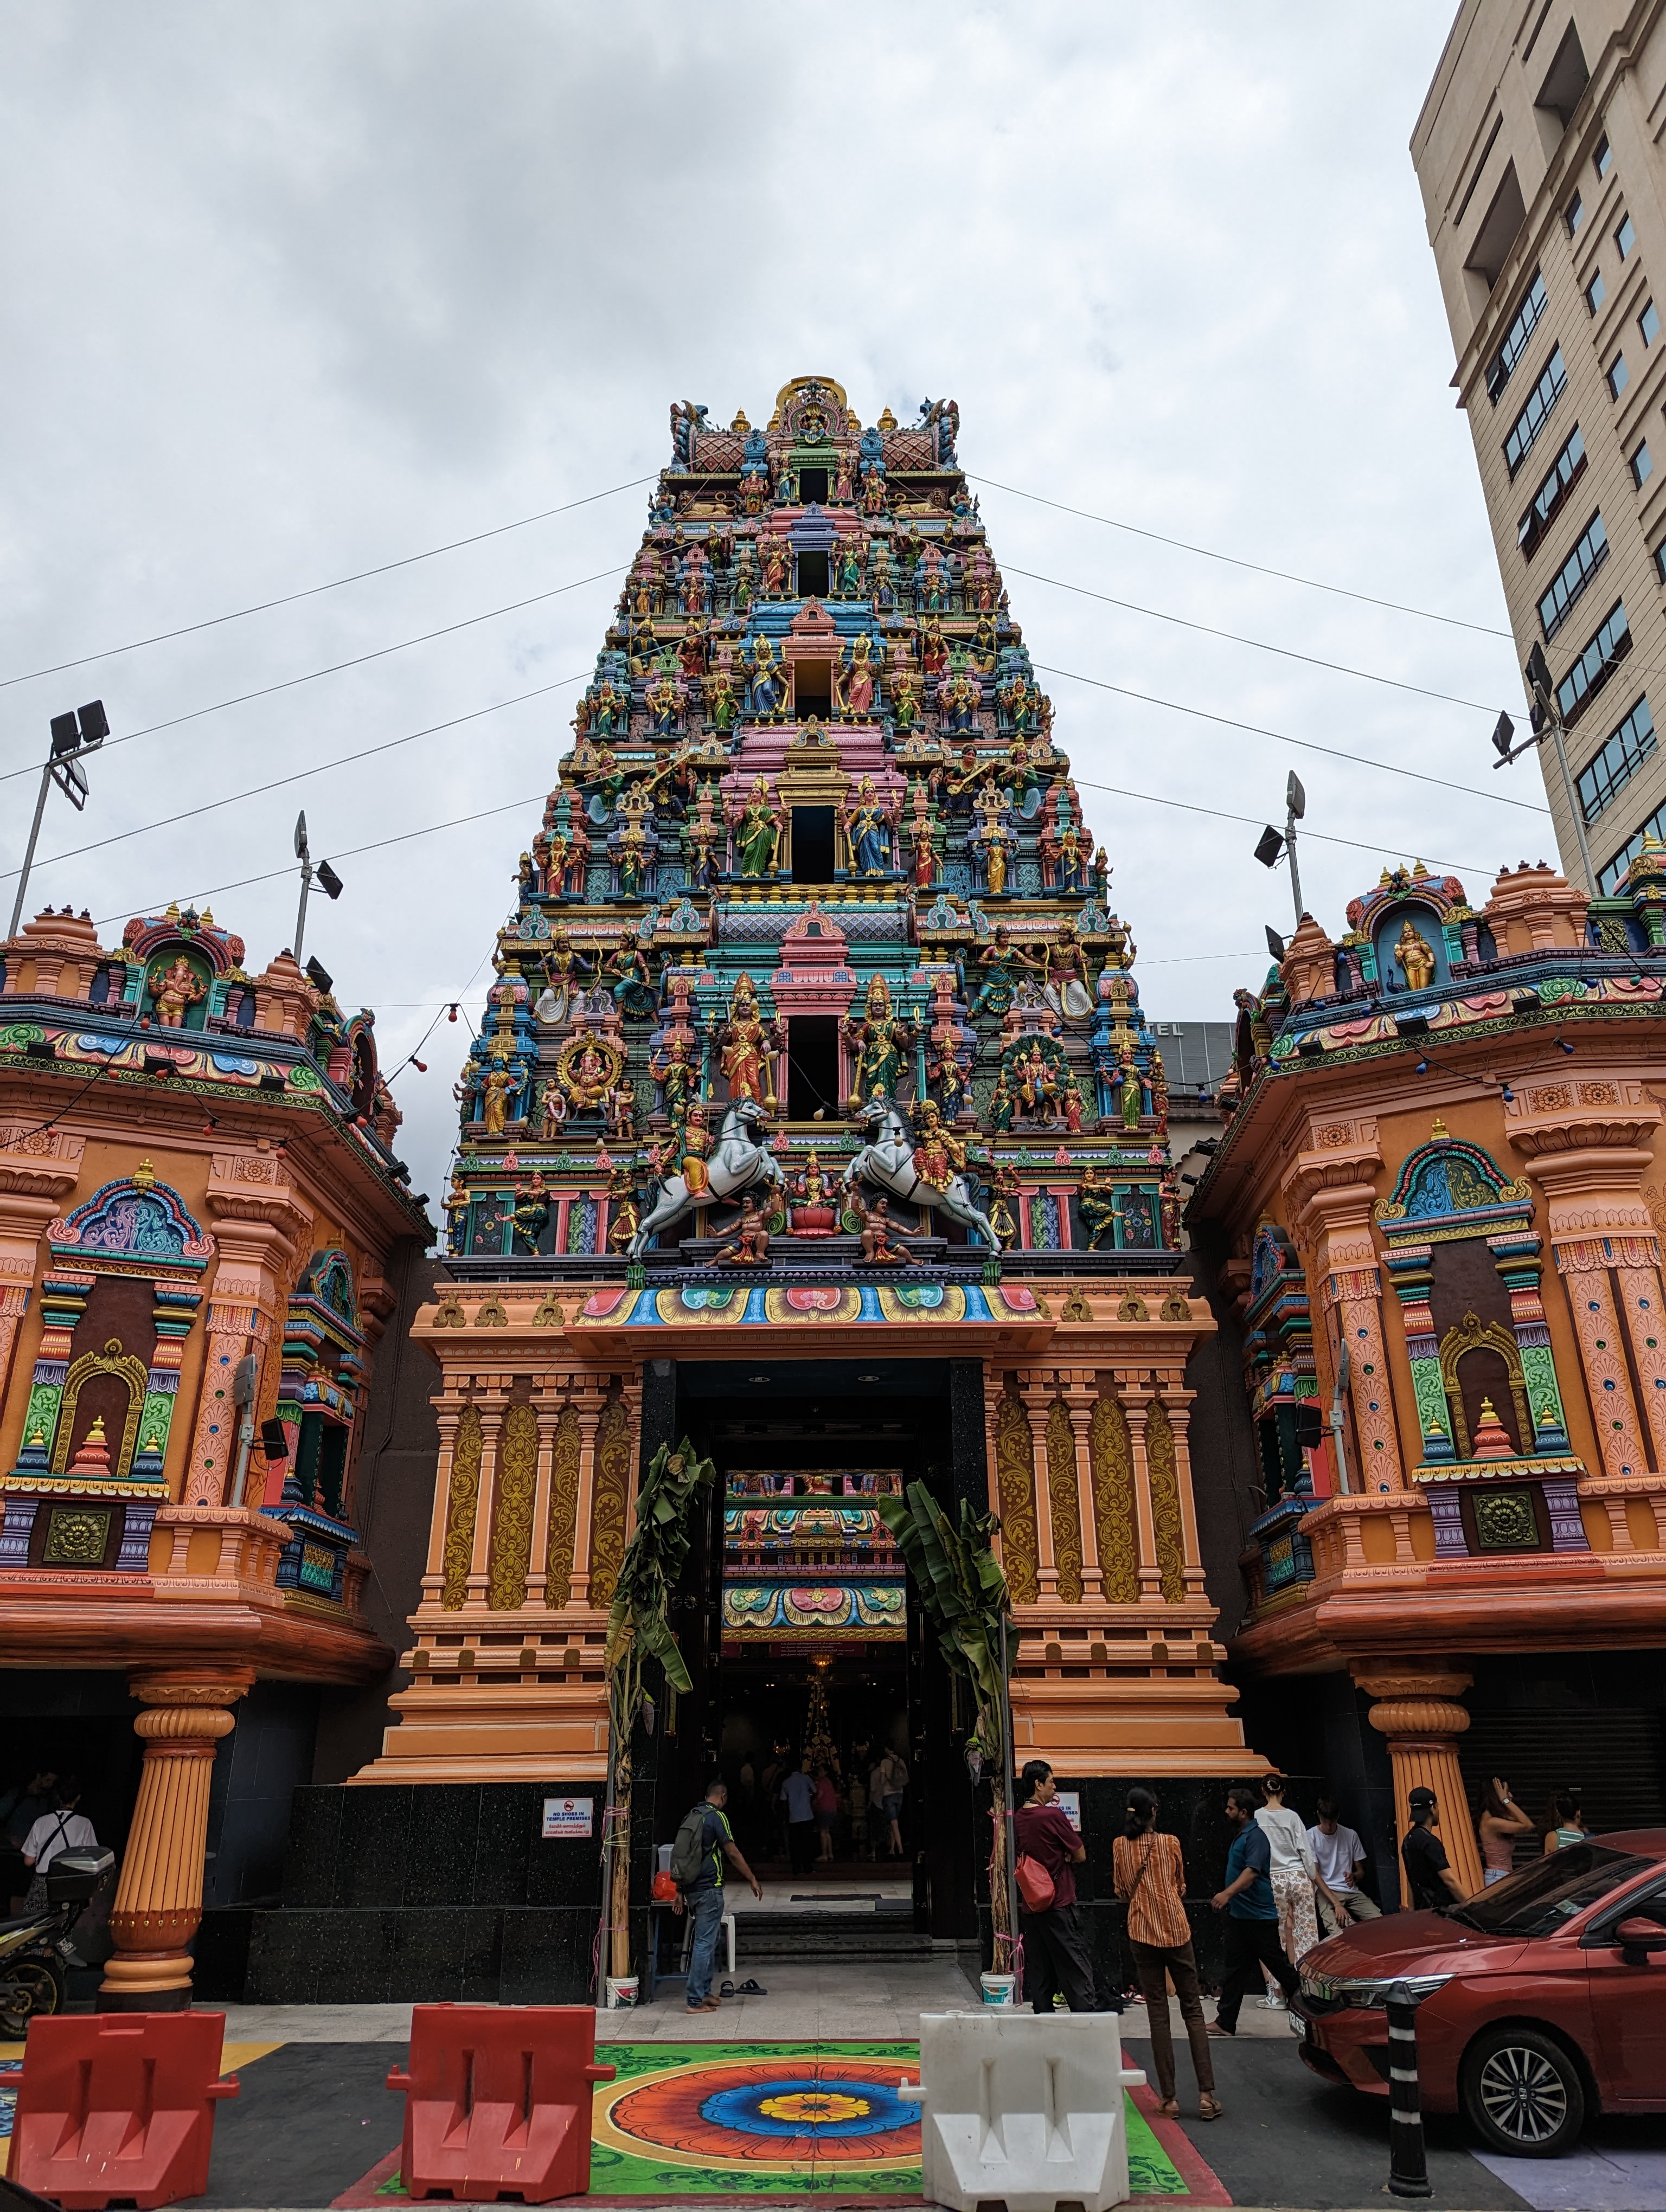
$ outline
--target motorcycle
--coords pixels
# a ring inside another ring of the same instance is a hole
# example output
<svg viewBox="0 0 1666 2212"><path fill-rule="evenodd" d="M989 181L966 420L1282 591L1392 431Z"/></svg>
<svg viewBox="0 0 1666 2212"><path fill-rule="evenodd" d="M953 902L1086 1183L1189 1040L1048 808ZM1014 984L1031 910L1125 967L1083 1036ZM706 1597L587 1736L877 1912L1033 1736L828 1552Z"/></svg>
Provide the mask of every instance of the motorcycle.
<svg viewBox="0 0 1666 2212"><path fill-rule="evenodd" d="M23 2038L33 2018L62 2012L65 2001L65 1972L60 1948L68 1949L70 1932L114 1865L114 1852L106 1848L92 1847L63 1852L54 1858L45 1876L47 1900L45 1909L0 1922L0 2036L14 2040Z"/></svg>

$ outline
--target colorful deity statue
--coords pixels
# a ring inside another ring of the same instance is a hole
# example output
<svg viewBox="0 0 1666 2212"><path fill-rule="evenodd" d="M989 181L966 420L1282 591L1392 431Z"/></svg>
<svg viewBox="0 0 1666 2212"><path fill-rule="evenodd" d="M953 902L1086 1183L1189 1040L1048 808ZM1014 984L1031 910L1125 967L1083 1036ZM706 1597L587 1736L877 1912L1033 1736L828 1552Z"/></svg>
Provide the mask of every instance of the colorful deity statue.
<svg viewBox="0 0 1666 2212"><path fill-rule="evenodd" d="M706 613L708 600L708 585L706 557L702 547L696 544L691 545L684 558L679 581L682 611L687 616L698 618Z"/></svg>
<svg viewBox="0 0 1666 2212"><path fill-rule="evenodd" d="M674 1128L680 1128L686 1121L698 1089L698 1069L690 1060L689 1042L681 1033L673 1031L666 1039L658 1057L650 1060L649 1073L660 1086L661 1105Z"/></svg>
<svg viewBox="0 0 1666 2212"><path fill-rule="evenodd" d="M535 1170L526 1185L516 1187L513 1208L515 1240L529 1252L535 1252L551 1213L550 1197L541 1171Z"/></svg>
<svg viewBox="0 0 1666 2212"><path fill-rule="evenodd" d="M780 811L765 776L757 776L734 823L737 873L745 877L762 878L775 874L782 824Z"/></svg>
<svg viewBox="0 0 1666 2212"><path fill-rule="evenodd" d="M968 1080L953 1040L945 1037L937 1047L930 1077L932 1088L944 1114L952 1121L961 1112L968 1101Z"/></svg>
<svg viewBox="0 0 1666 2212"><path fill-rule="evenodd" d="M749 1097L773 1113L776 1103L770 1075L771 1054L781 1048L779 1034L773 1024L766 1024L761 1015L755 985L749 973L742 971L731 998L727 1020L718 1034L720 1070L727 1081L730 1103Z"/></svg>
<svg viewBox="0 0 1666 2212"><path fill-rule="evenodd" d="M994 675L998 665L999 648L997 628L993 616L987 612L979 613L969 651L970 665L981 675Z"/></svg>
<svg viewBox="0 0 1666 2212"><path fill-rule="evenodd" d="M987 622L993 612L999 587L999 579L986 546L979 542L968 556L963 568L963 603L968 611L976 611ZM994 650L994 623L989 622L990 650ZM983 626L980 622L980 635Z"/></svg>
<svg viewBox="0 0 1666 2212"><path fill-rule="evenodd" d="M610 1091L604 1103L609 1130L616 1139L627 1142L635 1135L636 1100L634 1079L628 1075L622 1078Z"/></svg>
<svg viewBox="0 0 1666 2212"><path fill-rule="evenodd" d="M1143 1110L1143 1091L1134 1055L1131 1046L1123 1045L1119 1055L1120 1079L1120 1112L1124 1130L1138 1131Z"/></svg>
<svg viewBox="0 0 1666 2212"><path fill-rule="evenodd" d="M785 669L779 653L767 635L759 635L753 647L750 671L750 710L757 717L766 720L780 720L786 712L788 685Z"/></svg>
<svg viewBox="0 0 1666 2212"><path fill-rule="evenodd" d="M1061 1101L1067 1132L1073 1134L1080 1133L1085 1102L1073 1070L1067 1066L1061 1097Z"/></svg>
<svg viewBox="0 0 1666 2212"><path fill-rule="evenodd" d="M496 1064L487 1071L482 1082L483 1133L489 1137L502 1136L505 1132L511 1097L517 1086L517 1079L512 1072L502 1064Z"/></svg>
<svg viewBox="0 0 1666 2212"><path fill-rule="evenodd" d="M1040 958L1043 994L1050 1005L1067 1020L1079 1024L1091 1018L1095 1003L1084 971L1082 950L1073 923L1061 922L1052 940L1043 945Z"/></svg>
<svg viewBox="0 0 1666 2212"><path fill-rule="evenodd" d="M667 668L663 668L645 690L644 699L652 734L661 738L675 736L681 728L686 695L683 685Z"/></svg>
<svg viewBox="0 0 1666 2212"><path fill-rule="evenodd" d="M579 973L580 957L571 942L565 923L556 922L542 958L545 981L533 1008L536 1019L550 1027L558 1026L566 1020L569 1009L573 988Z"/></svg>
<svg viewBox="0 0 1666 2212"><path fill-rule="evenodd" d="M567 1110L566 1098L558 1082L552 1077L544 1081L538 1092L538 1135L543 1141L552 1141L560 1135L564 1126Z"/></svg>
<svg viewBox="0 0 1666 2212"><path fill-rule="evenodd" d="M646 833L637 823L630 822L621 830L616 854L619 896L628 899L639 899L644 896L649 866L653 855Z"/></svg>
<svg viewBox="0 0 1666 2212"><path fill-rule="evenodd" d="M1038 961L1012 944L1006 924L997 923L990 942L980 951L977 964L985 979L969 1011L973 1017L986 1011L998 1017L1004 1017L1012 1006L1013 990L1013 969L1037 968Z"/></svg>
<svg viewBox="0 0 1666 2212"><path fill-rule="evenodd" d="M837 597L859 598L863 592L863 550L860 537L853 532L840 540L832 566L833 591Z"/></svg>
<svg viewBox="0 0 1666 2212"><path fill-rule="evenodd" d="M869 878L882 877L891 872L891 810L877 793L872 776L863 776L851 802L844 809L844 822L851 854L853 872Z"/></svg>
<svg viewBox="0 0 1666 2212"><path fill-rule="evenodd" d="M834 669L833 684L835 709L842 719L866 720L874 710L876 694L876 673L872 641L865 631L851 639Z"/></svg>
<svg viewBox="0 0 1666 2212"><path fill-rule="evenodd" d="M690 618L677 647L677 662L685 683L693 683L702 679L706 669L709 642L708 630L701 619Z"/></svg>
<svg viewBox="0 0 1666 2212"><path fill-rule="evenodd" d="M723 1245L707 1264L711 1267L729 1266L768 1266L771 1240L763 1202L758 1196L750 1194L742 1199L740 1217L732 1234L732 1241Z"/></svg>
<svg viewBox="0 0 1666 2212"><path fill-rule="evenodd" d="M935 886L939 880L940 830L931 817L923 811L917 811L910 828L912 848L911 880L917 890L927 890Z"/></svg>
<svg viewBox="0 0 1666 2212"><path fill-rule="evenodd" d="M1098 1249L1101 1239L1109 1232L1113 1238L1117 1214L1116 1191L1104 1170L1096 1164L1090 1164L1085 1170L1077 1194L1078 1206L1083 1225L1088 1232L1088 1249Z"/></svg>
<svg viewBox="0 0 1666 2212"><path fill-rule="evenodd" d="M1160 1051L1153 1048L1151 1056L1148 1074L1153 1114L1157 1121L1156 1135L1158 1139L1165 1139L1168 1133L1170 1109L1170 1089Z"/></svg>
<svg viewBox="0 0 1666 2212"><path fill-rule="evenodd" d="M772 533L763 538L759 550L762 587L765 597L789 597L792 588L793 550L791 540L784 536Z"/></svg>
<svg viewBox="0 0 1666 2212"><path fill-rule="evenodd" d="M604 738L629 731L629 699L609 677L604 677L591 693L589 727L596 737Z"/></svg>
<svg viewBox="0 0 1666 2212"><path fill-rule="evenodd" d="M1408 915L1393 949L1401 964L1408 989L1416 992L1426 989L1433 981L1437 968L1436 955Z"/></svg>
<svg viewBox="0 0 1666 2212"><path fill-rule="evenodd" d="M871 1265L918 1265L917 1255L890 1242L895 1228L889 1218L888 1200L882 1192L868 1200L858 1188L851 1192L851 1206L860 1222L860 1243L862 1262Z"/></svg>
<svg viewBox="0 0 1666 2212"><path fill-rule="evenodd" d="M1004 804L999 793L990 789L981 793L978 803L980 821L972 842L982 865L987 891L990 896L1000 896L1006 893L1009 860L1014 842L1013 833L1006 822Z"/></svg>
<svg viewBox="0 0 1666 2212"><path fill-rule="evenodd" d="M923 686L920 675L912 667L906 667L897 674L891 687L896 730L900 736L910 733L918 728L923 697Z"/></svg>
<svg viewBox="0 0 1666 2212"><path fill-rule="evenodd" d="M705 680L703 692L706 719L711 728L727 738L733 729L740 709L729 670L722 669L711 673Z"/></svg>
<svg viewBox="0 0 1666 2212"><path fill-rule="evenodd" d="M688 882L696 889L710 890L721 871L725 831L715 813L715 787L708 783L699 787L694 814L688 820L683 831Z"/></svg>
<svg viewBox="0 0 1666 2212"><path fill-rule="evenodd" d="M207 988L182 953L177 953L166 967L159 963L148 977L155 1018L160 1027L183 1029L189 1008L204 998Z"/></svg>
<svg viewBox="0 0 1666 2212"><path fill-rule="evenodd" d="M1016 732L1033 732L1037 727L1039 695L1034 684L1027 681L1022 672L1015 672L1007 683L997 688L997 700L1010 727Z"/></svg>
<svg viewBox="0 0 1666 2212"><path fill-rule="evenodd" d="M995 1166L992 1180L992 1190L988 1218L1002 1249L1010 1249L1018 1236L1015 1208L1020 1193L1017 1169L1004 1161Z"/></svg>
<svg viewBox="0 0 1666 2212"><path fill-rule="evenodd" d="M628 1165L623 1164L613 1170L607 1186L609 1206L608 1249L617 1254L624 1251L636 1234L641 1221L635 1194L634 1170Z"/></svg>
<svg viewBox="0 0 1666 2212"><path fill-rule="evenodd" d="M708 1161L711 1143L706 1106L697 1099L690 1107L688 1120L682 1130L680 1155L676 1170L682 1175L690 1196L699 1200L709 1192Z"/></svg>
<svg viewBox="0 0 1666 2212"><path fill-rule="evenodd" d="M946 734L963 734L978 730L977 713L980 702L980 688L964 670L954 670L938 682L936 697L940 728Z"/></svg>
<svg viewBox="0 0 1666 2212"><path fill-rule="evenodd" d="M832 496L834 503L849 505L854 497L854 481L852 460L848 450L841 452L836 465Z"/></svg>
<svg viewBox="0 0 1666 2212"><path fill-rule="evenodd" d="M876 975L870 982L863 1018L845 1018L843 1032L857 1047L849 1103L853 1109L873 1097L892 1099L905 1068L905 1050L914 1035L913 1026L893 1014L889 989L884 976Z"/></svg>
<svg viewBox="0 0 1666 2212"><path fill-rule="evenodd" d="M1009 1134L1012 1130L1016 1105L1005 1069L1003 1067L998 1073L990 1099L989 1110L991 1129L995 1135Z"/></svg>
<svg viewBox="0 0 1666 2212"><path fill-rule="evenodd" d="M631 928L623 928L600 972L613 978L612 998L622 1013L639 1018L653 1013L656 999L655 980L649 955Z"/></svg>
<svg viewBox="0 0 1666 2212"><path fill-rule="evenodd" d="M916 1118L918 1139L912 1156L915 1170L921 1182L938 1193L945 1190L952 1176L965 1170L966 1146L943 1125L941 1111L936 1101L928 1097L920 1106Z"/></svg>
<svg viewBox="0 0 1666 2212"><path fill-rule="evenodd" d="M933 680L942 676L949 668L950 651L943 635L939 619L934 615L927 617L921 628L921 665L927 678Z"/></svg>
<svg viewBox="0 0 1666 2212"><path fill-rule="evenodd" d="M888 504L888 489L883 465L874 461L863 464L860 501L860 510L865 517L875 518L885 514Z"/></svg>
<svg viewBox="0 0 1666 2212"><path fill-rule="evenodd" d="M894 611L896 605L896 589L890 550L883 535L874 537L869 547L867 585L869 597L878 611L884 612Z"/></svg>
<svg viewBox="0 0 1666 2212"><path fill-rule="evenodd" d="M1054 1121L1061 1087L1054 1068L1042 1051L1039 1041L1032 1038L1027 1052L1018 1056L1013 1069L1018 1099L1025 1117L1047 1126Z"/></svg>

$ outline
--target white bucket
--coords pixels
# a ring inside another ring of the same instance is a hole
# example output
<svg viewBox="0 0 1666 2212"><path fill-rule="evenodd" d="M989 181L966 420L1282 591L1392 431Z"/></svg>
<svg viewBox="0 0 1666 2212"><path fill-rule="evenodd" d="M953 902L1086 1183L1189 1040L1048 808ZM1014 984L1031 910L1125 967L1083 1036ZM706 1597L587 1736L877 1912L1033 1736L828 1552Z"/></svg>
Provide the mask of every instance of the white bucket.
<svg viewBox="0 0 1666 2212"><path fill-rule="evenodd" d="M606 2009L635 2008L638 2001L639 1978L635 1976L622 1978L607 1978L605 1982Z"/></svg>
<svg viewBox="0 0 1666 2212"><path fill-rule="evenodd" d="M1012 2008L1015 2003L1016 1977L1010 1973L983 1972L981 1976L983 2002L986 2006Z"/></svg>

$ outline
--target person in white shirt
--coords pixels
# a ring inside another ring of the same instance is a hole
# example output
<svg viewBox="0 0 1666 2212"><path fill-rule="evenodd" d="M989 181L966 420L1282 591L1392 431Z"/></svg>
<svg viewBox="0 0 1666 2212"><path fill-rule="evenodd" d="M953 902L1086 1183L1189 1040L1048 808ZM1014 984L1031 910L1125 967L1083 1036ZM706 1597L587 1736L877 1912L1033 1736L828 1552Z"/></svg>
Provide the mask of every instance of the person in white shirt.
<svg viewBox="0 0 1666 2212"><path fill-rule="evenodd" d="M1349 1922L1380 1917L1380 1906L1357 1887L1358 1873L1365 1863L1366 1852L1356 1832L1340 1824L1335 1801L1322 1796L1317 1802L1318 1822L1307 1832L1310 1848L1326 1892L1320 1897L1320 1911L1328 1936L1338 1935Z"/></svg>
<svg viewBox="0 0 1666 2212"><path fill-rule="evenodd" d="M1315 1889L1328 1894L1309 1842L1305 1823L1285 1802L1286 1784L1282 1776L1268 1774L1261 1784L1265 1802L1255 1814L1256 1822L1268 1838L1270 1854L1269 1877L1279 1913L1281 1948L1293 1965L1320 1940L1315 1910ZM1275 1990L1262 2002L1272 2008L1282 2008L1285 2000Z"/></svg>
<svg viewBox="0 0 1666 2212"><path fill-rule="evenodd" d="M75 1809L80 1796L80 1784L74 1777L63 1778L57 1789L58 1810L41 1814L33 1824L21 1846L22 1856L31 1870L31 1880L24 1909L27 1914L46 1911L48 1903L46 1876L53 1861L64 1851L96 1847L97 1838L92 1821ZM58 1947L67 1964L84 1964L64 1940Z"/></svg>

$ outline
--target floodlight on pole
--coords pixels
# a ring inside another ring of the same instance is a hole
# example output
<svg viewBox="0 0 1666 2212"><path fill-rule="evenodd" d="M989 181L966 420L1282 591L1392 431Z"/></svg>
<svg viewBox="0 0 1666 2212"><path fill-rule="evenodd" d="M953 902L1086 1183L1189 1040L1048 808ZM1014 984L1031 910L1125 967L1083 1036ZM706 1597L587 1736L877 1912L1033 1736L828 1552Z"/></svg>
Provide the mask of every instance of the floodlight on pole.
<svg viewBox="0 0 1666 2212"><path fill-rule="evenodd" d="M51 743L20 873L9 934L15 937L18 933L48 791L54 781L79 812L89 796L88 782L80 762L82 756L97 749L109 733L109 725L102 701L91 702L79 709L50 718Z"/></svg>
<svg viewBox="0 0 1666 2212"><path fill-rule="evenodd" d="M1297 925L1300 925L1304 910L1297 859L1297 822L1305 817L1305 792L1295 771L1288 773L1286 786L1286 823L1282 832L1269 824L1265 828L1254 850L1255 858L1269 869L1276 866L1282 857L1288 855Z"/></svg>
<svg viewBox="0 0 1666 2212"><path fill-rule="evenodd" d="M1529 702L1530 735L1519 744L1513 744L1514 726L1507 714L1501 714L1491 738L1499 757L1493 763L1495 769L1505 766L1550 738L1574 830L1586 890L1592 897L1597 896L1598 887L1586 835L1584 815L1577 794L1567 757L1565 723L1542 646L1535 640L1524 665L1523 675Z"/></svg>
<svg viewBox="0 0 1666 2212"><path fill-rule="evenodd" d="M298 813L294 835L294 852L301 865L301 891L292 953L299 962L302 952L309 894L314 882L332 902L339 898L344 887L343 882L326 860L315 864L311 860L307 821L304 810Z"/></svg>

